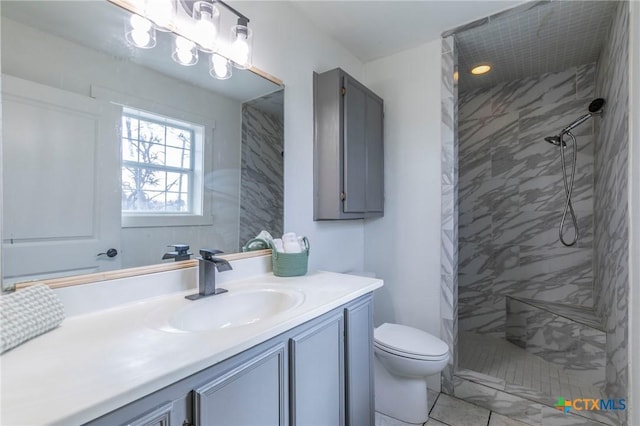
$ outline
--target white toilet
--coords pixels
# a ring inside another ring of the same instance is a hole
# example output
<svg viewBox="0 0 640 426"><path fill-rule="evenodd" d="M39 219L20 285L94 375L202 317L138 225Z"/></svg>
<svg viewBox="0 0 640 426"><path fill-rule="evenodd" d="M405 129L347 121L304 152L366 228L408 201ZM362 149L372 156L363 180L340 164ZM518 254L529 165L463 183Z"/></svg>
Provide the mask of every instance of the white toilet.
<svg viewBox="0 0 640 426"><path fill-rule="evenodd" d="M449 357L449 349L446 343L434 336L419 329L397 324L384 323L374 330L375 411L407 423L418 424L424 423L428 420L427 377L441 372L447 364Z"/></svg>

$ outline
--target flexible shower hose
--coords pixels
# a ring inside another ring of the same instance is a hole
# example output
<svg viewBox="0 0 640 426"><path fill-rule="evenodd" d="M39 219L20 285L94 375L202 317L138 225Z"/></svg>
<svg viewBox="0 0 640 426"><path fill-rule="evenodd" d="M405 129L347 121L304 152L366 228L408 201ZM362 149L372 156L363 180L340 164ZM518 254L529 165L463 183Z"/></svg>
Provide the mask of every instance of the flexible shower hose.
<svg viewBox="0 0 640 426"><path fill-rule="evenodd" d="M566 131L560 134L560 152L566 200L559 228L559 238L562 244L568 247L575 245L578 239L578 233L579 235L577 220L571 201L572 192L574 184L577 160L577 144L575 136L570 131ZM573 156L573 161L570 182L568 179L565 161L564 148L564 136L565 134L570 136L572 140ZM570 213L574 230L575 230L574 237L571 242L566 242L563 235L563 231L568 211Z"/></svg>

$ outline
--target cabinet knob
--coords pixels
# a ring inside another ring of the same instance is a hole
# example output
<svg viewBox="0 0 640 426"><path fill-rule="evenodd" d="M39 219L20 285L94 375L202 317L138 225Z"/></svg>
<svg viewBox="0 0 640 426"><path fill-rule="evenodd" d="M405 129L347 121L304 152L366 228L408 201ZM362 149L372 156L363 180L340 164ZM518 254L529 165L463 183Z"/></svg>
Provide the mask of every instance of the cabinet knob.
<svg viewBox="0 0 640 426"><path fill-rule="evenodd" d="M345 192L341 192L340 197L341 201L345 201L346 199L346 194Z"/></svg>

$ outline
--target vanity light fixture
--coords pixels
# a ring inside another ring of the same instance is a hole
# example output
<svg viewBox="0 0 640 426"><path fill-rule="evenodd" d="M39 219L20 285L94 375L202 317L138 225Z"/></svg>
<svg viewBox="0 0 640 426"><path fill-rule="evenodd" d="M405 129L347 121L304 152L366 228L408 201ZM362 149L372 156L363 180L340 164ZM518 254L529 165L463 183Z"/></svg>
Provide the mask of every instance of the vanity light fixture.
<svg viewBox="0 0 640 426"><path fill-rule="evenodd" d="M470 73L474 75L482 75L487 73L491 70L491 66L488 64L480 64L470 69Z"/></svg>
<svg viewBox="0 0 640 426"><path fill-rule="evenodd" d="M156 45L156 30L173 33L172 59L180 65L187 66L195 65L198 61L198 52L210 54L210 75L218 79L229 79L232 75L232 68L247 69L252 67L252 49L253 35L252 30L248 27L249 19L222 0L108 0L108 1L129 11L132 15L126 25L126 40L135 47L150 49ZM232 26L230 39L224 40L220 36L221 7L237 17L237 25Z"/></svg>

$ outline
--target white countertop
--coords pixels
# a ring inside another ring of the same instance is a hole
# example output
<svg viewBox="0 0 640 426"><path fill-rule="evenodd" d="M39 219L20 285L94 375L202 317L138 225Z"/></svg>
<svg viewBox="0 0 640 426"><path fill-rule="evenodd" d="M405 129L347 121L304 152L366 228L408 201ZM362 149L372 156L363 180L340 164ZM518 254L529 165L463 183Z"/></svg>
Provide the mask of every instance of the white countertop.
<svg viewBox="0 0 640 426"><path fill-rule="evenodd" d="M248 325L216 331L186 332L167 331L153 325L158 312L169 307L198 303L183 298L192 291L172 293L66 319L59 328L38 337L0 356L2 393L0 424L5 425L80 424L96 418L241 352L382 286L382 280L327 272L314 272L302 277L282 278L267 274L223 284L231 292L249 288L294 289L304 294L304 303L277 316Z"/></svg>

